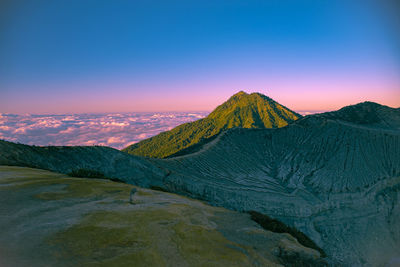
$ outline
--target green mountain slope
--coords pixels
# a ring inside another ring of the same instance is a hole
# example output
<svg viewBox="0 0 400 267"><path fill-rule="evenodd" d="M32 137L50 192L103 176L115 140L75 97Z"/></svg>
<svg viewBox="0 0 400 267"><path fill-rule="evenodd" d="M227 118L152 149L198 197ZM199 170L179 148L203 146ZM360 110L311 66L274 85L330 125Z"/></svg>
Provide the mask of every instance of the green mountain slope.
<svg viewBox="0 0 400 267"><path fill-rule="evenodd" d="M164 158L172 155L190 146L192 146L212 137L227 129L236 127L247 128L277 128L285 126L301 117L301 116L276 102L270 98L259 93L248 94L242 91L232 96L228 101L217 107L217 108L205 118L189 123L183 124L169 131L163 132L153 137L132 145L122 150L123 151L131 154L149 157Z"/></svg>

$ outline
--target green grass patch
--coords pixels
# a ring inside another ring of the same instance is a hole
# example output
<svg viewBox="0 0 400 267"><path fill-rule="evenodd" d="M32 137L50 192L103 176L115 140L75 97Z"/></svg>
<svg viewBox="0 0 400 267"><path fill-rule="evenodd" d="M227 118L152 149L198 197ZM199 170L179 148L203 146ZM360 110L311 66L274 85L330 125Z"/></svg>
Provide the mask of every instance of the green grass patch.
<svg viewBox="0 0 400 267"><path fill-rule="evenodd" d="M96 211L85 216L81 222L55 234L47 239L47 243L52 246L54 255L59 258L60 262L71 261L78 263L82 266L193 266L249 266L250 264L245 254L233 247L235 244L228 240L220 233L214 229L200 225L193 225L185 213L186 209L182 206L182 209L151 209L119 212L113 211ZM194 212L190 206L186 207L190 212Z"/></svg>

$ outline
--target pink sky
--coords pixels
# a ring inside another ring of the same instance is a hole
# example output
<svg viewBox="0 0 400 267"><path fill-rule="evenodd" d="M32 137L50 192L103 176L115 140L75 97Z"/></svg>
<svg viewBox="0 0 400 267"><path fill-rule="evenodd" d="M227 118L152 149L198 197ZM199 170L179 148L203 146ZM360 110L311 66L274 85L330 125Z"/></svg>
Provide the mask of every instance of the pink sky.
<svg viewBox="0 0 400 267"><path fill-rule="evenodd" d="M278 85L272 83L270 89L263 89L267 83L253 79L249 86L244 86L246 82L240 83L236 85L213 82L203 83L191 86L191 90L186 90L188 84L183 83L178 87L174 84L174 90L169 90L168 85L164 85L163 90L143 90L139 93L135 90L131 92L130 88L137 88L134 84L123 85L117 84L113 86L107 83L96 86L92 90L88 90L85 84L70 85L75 88L73 94L66 88L59 89L55 93L34 99L28 98L16 99L11 95L0 101L0 112L20 114L28 113L37 114L90 113L115 112L172 111L211 111L217 106L221 104L234 94L241 90L249 93L254 92L259 92L272 98L276 101L296 111L303 110L335 110L344 106L366 101L371 101L394 107L400 107L400 82L394 80L370 81L363 81L341 81L319 80L307 81L299 79L282 82ZM41 96L41 90L38 88L37 95Z"/></svg>
<svg viewBox="0 0 400 267"><path fill-rule="evenodd" d="M38 2L23 1L6 10L0 46L0 113L41 114L164 111L210 111L239 91L260 92L293 110L333 110L363 101L371 101L394 107L400 106L400 40L399 35L400 19L397 1L290 1L226 1L184 1L166 4L164 0L156 4L144 1L141 5L135 1L109 2L94 6L83 0L75 5L53 1Z"/></svg>

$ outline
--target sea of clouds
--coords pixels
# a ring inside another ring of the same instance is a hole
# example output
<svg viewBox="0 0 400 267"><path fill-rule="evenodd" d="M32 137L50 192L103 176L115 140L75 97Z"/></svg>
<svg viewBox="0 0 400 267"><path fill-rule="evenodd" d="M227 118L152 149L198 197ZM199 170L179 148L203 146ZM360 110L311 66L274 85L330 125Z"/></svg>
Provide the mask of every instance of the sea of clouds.
<svg viewBox="0 0 400 267"><path fill-rule="evenodd" d="M180 124L197 120L206 116L209 112L167 112L163 113L125 113L103 114L84 114L62 115L30 115L0 114L0 139L26 144L44 146L51 145L55 145L59 146L64 145L72 146L79 145L101 145L113 147L119 149L123 148L129 145L158 134L163 131L167 131Z"/></svg>

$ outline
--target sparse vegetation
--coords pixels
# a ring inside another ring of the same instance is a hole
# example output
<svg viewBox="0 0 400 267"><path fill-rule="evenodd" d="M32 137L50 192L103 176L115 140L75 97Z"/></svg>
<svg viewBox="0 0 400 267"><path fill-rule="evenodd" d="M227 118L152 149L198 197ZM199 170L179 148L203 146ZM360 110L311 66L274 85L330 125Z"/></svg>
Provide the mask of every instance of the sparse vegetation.
<svg viewBox="0 0 400 267"><path fill-rule="evenodd" d="M326 253L310 239L310 238L300 231L293 227L288 226L282 222L278 220L271 218L264 214L254 211L247 212L251 215L251 219L256 222L262 227L267 230L274 232L281 233L287 233L291 235L297 239L299 243L305 246L316 250L320 252L321 257L326 257Z"/></svg>

